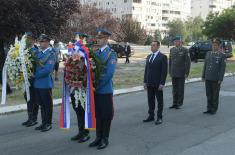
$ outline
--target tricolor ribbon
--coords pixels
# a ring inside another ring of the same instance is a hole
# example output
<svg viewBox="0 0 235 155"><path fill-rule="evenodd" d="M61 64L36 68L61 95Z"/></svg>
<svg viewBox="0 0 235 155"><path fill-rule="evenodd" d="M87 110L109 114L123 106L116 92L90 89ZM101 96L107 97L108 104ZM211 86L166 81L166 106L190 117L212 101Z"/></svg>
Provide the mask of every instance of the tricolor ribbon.
<svg viewBox="0 0 235 155"><path fill-rule="evenodd" d="M66 84L64 80L63 81L63 94L61 107L60 116L60 128L63 129L69 129L70 127L70 103L69 99L70 95L70 89L68 85Z"/></svg>
<svg viewBox="0 0 235 155"><path fill-rule="evenodd" d="M88 129L95 129L96 127L95 110L94 92L94 88L93 86L91 65L89 59L89 51L87 47L82 44L82 43L78 41L75 45L75 49L78 50L83 53L85 60L85 62L87 70L87 83L86 98L85 115L85 128Z"/></svg>

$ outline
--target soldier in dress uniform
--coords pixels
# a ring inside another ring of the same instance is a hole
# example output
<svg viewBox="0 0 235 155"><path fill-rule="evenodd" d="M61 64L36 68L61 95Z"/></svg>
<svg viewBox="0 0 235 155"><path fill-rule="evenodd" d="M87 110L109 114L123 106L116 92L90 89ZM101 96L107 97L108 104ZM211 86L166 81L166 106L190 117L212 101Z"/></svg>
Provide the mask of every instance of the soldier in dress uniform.
<svg viewBox="0 0 235 155"><path fill-rule="evenodd" d="M173 91L172 89L173 97L173 105L170 107L168 108L173 109L171 108L179 109L183 105L184 95L185 78L187 78L189 74L190 70L190 63L191 65L188 49L184 47L182 47L182 43L181 38L180 36L176 36L174 39L174 41L175 47L174 47L170 49L169 66L169 73L172 79Z"/></svg>
<svg viewBox="0 0 235 155"><path fill-rule="evenodd" d="M52 127L52 122L53 104L52 93L52 89L54 86L54 82L52 77L55 63L56 56L54 50L50 47L49 42L51 40L47 35L43 34L41 34L39 38L40 46L40 51L36 56L37 61L36 70L34 77L35 98L36 102L40 106L41 110L42 124L39 126L35 128L35 130L39 130L43 132L50 130Z"/></svg>
<svg viewBox="0 0 235 155"><path fill-rule="evenodd" d="M207 111L203 112L206 114L211 114L211 115L215 114L218 108L219 100L219 93L221 84L223 80L224 75L226 66L226 55L220 50L220 46L221 42L219 39L214 39L212 42L212 49L214 50L207 52L207 53L204 64L204 66L202 74L202 80L205 81L206 92L207 100Z"/></svg>
<svg viewBox="0 0 235 155"><path fill-rule="evenodd" d="M90 138L89 134L89 130L85 129L85 110L82 105L83 103L82 104L79 100L79 102L80 103L76 104L75 94L74 90L71 90L71 96L70 94L72 106L76 114L77 118L78 130L78 134L72 137L71 140L74 141L79 141L77 142L82 143L88 141ZM78 32L76 32L76 35L78 35L80 40L81 40L82 44L83 43L83 39L86 37L88 37L88 35Z"/></svg>
<svg viewBox="0 0 235 155"><path fill-rule="evenodd" d="M29 86L30 94L30 99L27 103L27 109L28 117L27 121L26 121L21 124L27 127L33 126L37 124L37 120L38 110L39 108L37 104L36 104L34 91L33 81L33 77L29 77L30 87ZM27 43L26 45L30 52L33 56L33 57L39 52L38 48L35 44L36 37L34 36L32 32L26 32L27 39ZM33 74L36 69L36 65L34 60L33 63L33 69L32 67L33 72ZM26 91L24 94L24 97L27 102L26 93Z"/></svg>
<svg viewBox="0 0 235 155"><path fill-rule="evenodd" d="M113 118L114 111L113 104L113 84L112 80L115 70L117 61L117 57L116 52L111 49L108 45L108 39L110 35L111 37L111 32L105 29L98 29L97 42L98 46L99 44L99 48L95 53L101 60L103 65L103 69L99 81L98 85L95 91L95 101L96 123L96 139L88 146L91 147L97 147L97 149L103 149L107 147L109 143L108 139L109 137L111 122Z"/></svg>

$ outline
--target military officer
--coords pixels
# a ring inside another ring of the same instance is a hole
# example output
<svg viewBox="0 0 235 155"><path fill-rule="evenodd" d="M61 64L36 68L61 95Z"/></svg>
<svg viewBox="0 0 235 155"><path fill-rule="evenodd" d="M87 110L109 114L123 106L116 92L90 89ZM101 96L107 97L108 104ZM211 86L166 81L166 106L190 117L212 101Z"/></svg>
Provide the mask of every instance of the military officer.
<svg viewBox="0 0 235 155"><path fill-rule="evenodd" d="M108 139L109 137L111 122L113 118L114 111L113 110L113 86L112 79L115 71L117 60L116 52L111 49L108 45L108 39L110 35L111 37L111 32L105 29L98 29L97 32L98 32L97 39L97 44L99 45L99 49L97 50L95 54L99 57L103 64L103 68L99 82L97 87L95 91L95 98L96 126L96 139L88 146L91 147L97 147L97 149L103 149L107 147L109 143Z"/></svg>
<svg viewBox="0 0 235 155"><path fill-rule="evenodd" d="M49 45L50 38L46 35L45 34L41 34L39 38L40 46L40 50L41 50L36 56L37 60L36 71L34 77L35 98L38 105L40 105L41 110L42 124L39 126L35 128L35 130L39 130L43 132L50 130L52 127L52 114L53 110L52 89L54 85L54 84L52 76L54 68L55 60L55 56L56 56L54 51Z"/></svg>
<svg viewBox="0 0 235 155"><path fill-rule="evenodd" d="M180 36L176 36L173 41L174 41L175 47L174 47L170 49L169 66L169 73L172 79L173 91L172 89L173 97L173 104L170 108L169 106L170 109L176 108L174 109L180 109L180 105L181 107L183 104L184 96L184 92L185 78L187 78L189 74L190 68L190 63L191 65L188 49L184 47L182 47L182 43L181 38Z"/></svg>
<svg viewBox="0 0 235 155"><path fill-rule="evenodd" d="M78 134L72 137L71 140L73 141L77 141L77 139L79 143L82 143L88 141L90 138L89 134L89 130L85 129L85 109L83 107L81 102L79 101L78 105L76 105L76 101L74 95L75 97L75 93L73 88L71 88L71 96L70 94L72 106L76 114L77 118L78 130ZM79 32L77 32L76 35L78 35L79 40L77 41L81 41L81 43L85 42L82 40L89 35L87 35Z"/></svg>
<svg viewBox="0 0 235 155"><path fill-rule="evenodd" d="M35 97L33 83L33 77L29 77L30 87L29 86L30 94L30 99L27 103L27 106L28 120L21 124L28 127L36 125L37 123L38 108L39 108L35 101ZM38 52L38 48L35 44L36 37L34 36L32 32L26 32L27 39L27 43L26 45L29 50L33 56L34 57L39 51ZM35 71L36 67L35 61L33 61L33 69L32 67L33 72ZM24 97L26 101L26 93L24 93Z"/></svg>
<svg viewBox="0 0 235 155"><path fill-rule="evenodd" d="M219 93L221 84L223 80L224 75L226 66L226 55L220 50L220 46L221 42L219 39L214 39L212 43L212 51L208 52L207 53L204 64L204 66L202 74L202 80L205 81L206 92L207 100L207 111L203 112L206 114L209 114L214 115L216 112L218 108L219 100Z"/></svg>

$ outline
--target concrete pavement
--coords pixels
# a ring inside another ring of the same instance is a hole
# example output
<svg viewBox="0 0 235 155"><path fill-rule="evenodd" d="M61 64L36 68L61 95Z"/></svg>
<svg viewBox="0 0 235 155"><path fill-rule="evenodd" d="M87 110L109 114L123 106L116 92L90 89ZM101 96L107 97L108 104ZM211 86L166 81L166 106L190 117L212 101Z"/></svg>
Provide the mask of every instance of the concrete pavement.
<svg viewBox="0 0 235 155"><path fill-rule="evenodd" d="M29 128L21 126L21 122L25 120L26 116L26 112L0 116L0 154L7 155L15 154L19 155L28 154L42 154L48 155L53 154L62 155L64 154L93 155L143 155L195 155L226 155L235 154L234 150L235 142L235 103L234 105L235 80L234 76L226 78L222 84L219 109L216 115L213 116L201 114L206 108L206 100L204 83L199 82L186 85L185 98L183 109L177 110L173 110L167 109L172 103L171 87L166 87L164 91L164 99L165 103L163 125L156 126L153 122L149 123L141 123L147 116L147 103L146 92L140 92L117 96L114 98L115 106L115 117L113 121L110 138L110 144L107 149L98 151L94 148L88 148L89 143L80 144L70 141L70 137L77 133L77 127L74 112L72 112L72 125L71 130L67 131L58 129L59 113L59 107L54 108L54 117L53 128L50 132L43 133L35 131L33 127ZM95 137L94 131L91 133L92 141Z"/></svg>

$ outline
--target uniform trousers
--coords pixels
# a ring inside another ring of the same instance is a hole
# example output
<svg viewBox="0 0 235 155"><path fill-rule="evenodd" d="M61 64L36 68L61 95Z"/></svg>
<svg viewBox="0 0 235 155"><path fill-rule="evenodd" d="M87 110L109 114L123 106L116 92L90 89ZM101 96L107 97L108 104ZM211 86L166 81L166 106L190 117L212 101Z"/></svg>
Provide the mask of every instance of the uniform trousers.
<svg viewBox="0 0 235 155"><path fill-rule="evenodd" d="M109 137L110 130L111 124L111 122L113 118L114 113L113 102L113 94L105 94L95 93L95 103L96 121L96 135L97 139L106 139L106 141Z"/></svg>
<svg viewBox="0 0 235 155"><path fill-rule="evenodd" d="M89 134L89 130L86 130L85 127L85 111L83 107L82 107L80 103L77 105L76 106L74 94L72 94L70 95L71 99L72 106L75 112L77 117L77 121L79 132L79 133L84 134Z"/></svg>
<svg viewBox="0 0 235 155"><path fill-rule="evenodd" d="M218 81L216 81L206 80L205 83L206 90L207 102L207 110L212 112L216 112L218 108L219 100L219 94L220 88L220 84L218 84Z"/></svg>
<svg viewBox="0 0 235 155"><path fill-rule="evenodd" d="M40 106L41 110L41 114L42 122L43 125L47 124L50 125L52 124L53 105L52 94L52 89L50 88L35 88L35 97L36 103Z"/></svg>
<svg viewBox="0 0 235 155"><path fill-rule="evenodd" d="M173 87L172 91L173 95L173 105L177 106L181 106L183 105L184 95L185 79L185 78L172 77L172 83Z"/></svg>
<svg viewBox="0 0 235 155"><path fill-rule="evenodd" d="M33 87L31 86L29 87L30 93L30 100L28 102L27 101L26 92L24 92L24 96L25 100L27 103L27 110L28 116L28 120L35 121L37 121L38 110L39 108L38 104L36 103L35 96L35 91Z"/></svg>

